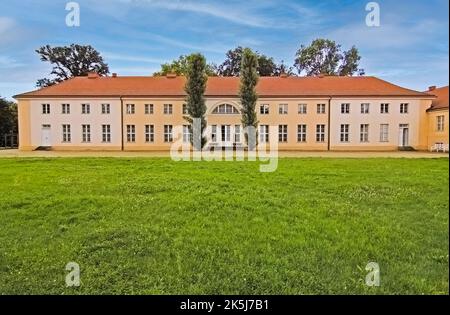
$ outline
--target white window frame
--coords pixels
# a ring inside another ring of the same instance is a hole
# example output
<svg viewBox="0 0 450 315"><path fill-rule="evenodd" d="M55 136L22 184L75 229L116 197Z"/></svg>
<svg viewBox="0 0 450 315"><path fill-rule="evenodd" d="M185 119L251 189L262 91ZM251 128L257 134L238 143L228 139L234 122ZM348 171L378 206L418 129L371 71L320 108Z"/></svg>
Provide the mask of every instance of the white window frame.
<svg viewBox="0 0 450 315"><path fill-rule="evenodd" d="M44 104L42 104L42 114L50 114L50 104L46 103Z"/></svg>
<svg viewBox="0 0 450 315"><path fill-rule="evenodd" d="M183 125L183 143L191 143L191 138L190 125Z"/></svg>
<svg viewBox="0 0 450 315"><path fill-rule="evenodd" d="M370 112L370 103L361 103L361 114L369 114Z"/></svg>
<svg viewBox="0 0 450 315"><path fill-rule="evenodd" d="M340 127L340 142L342 143L346 143L350 142L349 134L350 132L350 125L348 124L341 124Z"/></svg>
<svg viewBox="0 0 450 315"><path fill-rule="evenodd" d="M234 128L234 142L237 143L241 143L241 125L235 125Z"/></svg>
<svg viewBox="0 0 450 315"><path fill-rule="evenodd" d="M91 125L89 124L82 124L82 142L85 143L90 143L91 141Z"/></svg>
<svg viewBox="0 0 450 315"><path fill-rule="evenodd" d="M283 104L279 104L279 109L278 113L281 115L287 115L288 113L288 104L284 103Z"/></svg>
<svg viewBox="0 0 450 315"><path fill-rule="evenodd" d="M437 132L441 132L445 131L445 116L443 115L440 115L436 116L436 130Z"/></svg>
<svg viewBox="0 0 450 315"><path fill-rule="evenodd" d="M263 115L268 115L270 112L270 108L269 104L260 104L260 114Z"/></svg>
<svg viewBox="0 0 450 315"><path fill-rule="evenodd" d="M216 143L217 141L217 125L212 125L211 128L211 142Z"/></svg>
<svg viewBox="0 0 450 315"><path fill-rule="evenodd" d="M391 104L387 103L381 103L380 106L380 113L383 114L389 114L389 105Z"/></svg>
<svg viewBox="0 0 450 315"><path fill-rule="evenodd" d="M389 142L389 124L380 124L380 142Z"/></svg>
<svg viewBox="0 0 450 315"><path fill-rule="evenodd" d="M341 103L341 114L350 114L350 103Z"/></svg>
<svg viewBox="0 0 450 315"><path fill-rule="evenodd" d="M326 104L322 103L318 104L317 105L317 114L326 114Z"/></svg>
<svg viewBox="0 0 450 315"><path fill-rule="evenodd" d="M288 141L288 125L286 124L282 124L284 125L278 125L278 142L283 143L287 143Z"/></svg>
<svg viewBox="0 0 450 315"><path fill-rule="evenodd" d="M144 107L144 111L145 115L150 115L154 114L154 104L145 104Z"/></svg>
<svg viewBox="0 0 450 315"><path fill-rule="evenodd" d="M166 115L172 115L173 111L173 104L164 104L163 107L163 114Z"/></svg>
<svg viewBox="0 0 450 315"><path fill-rule="evenodd" d="M136 142L136 126L134 125L126 125L127 137L127 141L128 143L132 143Z"/></svg>
<svg viewBox="0 0 450 315"><path fill-rule="evenodd" d="M164 142L167 143L173 142L173 126L171 125L164 125Z"/></svg>
<svg viewBox="0 0 450 315"><path fill-rule="evenodd" d="M64 114L70 114L70 104L66 103L63 103L62 105L61 103L62 109L61 113Z"/></svg>
<svg viewBox="0 0 450 315"><path fill-rule="evenodd" d="M90 114L90 104L88 103L84 103L82 104L81 105L81 113L84 114Z"/></svg>
<svg viewBox="0 0 450 315"><path fill-rule="evenodd" d="M111 141L111 125L109 124L103 124L102 127L102 142L105 143L110 143Z"/></svg>
<svg viewBox="0 0 450 315"><path fill-rule="evenodd" d="M260 125L260 131L259 136L261 144L262 143L269 143L269 138L270 140L269 133L269 125Z"/></svg>
<svg viewBox="0 0 450 315"><path fill-rule="evenodd" d="M409 103L401 103L400 106L400 113L403 114L408 114L409 112Z"/></svg>
<svg viewBox="0 0 450 315"><path fill-rule="evenodd" d="M363 143L368 143L369 141L369 124L360 124L360 142Z"/></svg>
<svg viewBox="0 0 450 315"><path fill-rule="evenodd" d="M71 142L71 125L69 124L63 124L62 127L62 142L69 143Z"/></svg>
<svg viewBox="0 0 450 315"><path fill-rule="evenodd" d="M148 125L145 125L145 141L146 143L150 143L154 142L154 125L150 124L146 124Z"/></svg>
<svg viewBox="0 0 450 315"><path fill-rule="evenodd" d="M307 104L303 103L299 104L298 105L298 114L307 114Z"/></svg>
<svg viewBox="0 0 450 315"><path fill-rule="evenodd" d="M317 124L316 127L316 142L319 143L324 143L325 141L325 124Z"/></svg>
<svg viewBox="0 0 450 315"><path fill-rule="evenodd" d="M103 103L102 105L101 103L101 108L102 114L110 114L110 104L108 103Z"/></svg>
<svg viewBox="0 0 450 315"><path fill-rule="evenodd" d="M298 124L297 127L297 142L298 142L302 143L307 142L307 125L305 124Z"/></svg>
<svg viewBox="0 0 450 315"><path fill-rule="evenodd" d="M185 103L183 104L182 105L182 114L185 115L189 115L188 108L187 104Z"/></svg>
<svg viewBox="0 0 450 315"><path fill-rule="evenodd" d="M131 115L135 114L135 104L126 104L126 113L127 115Z"/></svg>

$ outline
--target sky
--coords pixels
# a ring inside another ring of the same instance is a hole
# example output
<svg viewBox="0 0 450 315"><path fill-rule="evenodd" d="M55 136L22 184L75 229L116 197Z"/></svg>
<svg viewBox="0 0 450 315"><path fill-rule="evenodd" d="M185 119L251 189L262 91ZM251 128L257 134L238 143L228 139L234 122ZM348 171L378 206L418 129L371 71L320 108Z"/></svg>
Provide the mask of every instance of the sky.
<svg viewBox="0 0 450 315"><path fill-rule="evenodd" d="M237 46L249 47L288 65L293 65L296 52L301 45L309 45L314 38L326 38L334 40L347 50L354 45L358 48L362 57L360 66L365 69L366 75L372 75L405 87L423 91L432 85L441 86L448 85L449 71L449 0L379 0L380 24L377 28L366 25L366 6L369 1L331 0L314 1L286 0L89 0L78 0L80 11L80 26L69 28L66 24L66 4L70 1L54 0L23 0L18 1L3 1L0 5L0 96L10 99L12 95L35 89L36 80L48 76L52 66L41 61L35 50L44 45L61 46L73 43L90 44L99 51L113 72L123 75L150 75L159 69L161 63L168 62L183 54L198 52L204 54L208 61L220 64L225 58L226 51Z"/></svg>

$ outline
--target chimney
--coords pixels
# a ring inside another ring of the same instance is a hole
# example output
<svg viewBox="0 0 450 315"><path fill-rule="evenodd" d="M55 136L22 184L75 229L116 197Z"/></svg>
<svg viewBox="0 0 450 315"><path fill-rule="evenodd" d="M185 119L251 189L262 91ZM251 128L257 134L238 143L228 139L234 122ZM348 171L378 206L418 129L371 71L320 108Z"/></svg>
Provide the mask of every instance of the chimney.
<svg viewBox="0 0 450 315"><path fill-rule="evenodd" d="M91 73L88 73L88 78L90 79L94 79L99 77L98 73L93 72L89 72Z"/></svg>
<svg viewBox="0 0 450 315"><path fill-rule="evenodd" d="M117 77L117 73L112 73L112 77L115 78Z"/></svg>
<svg viewBox="0 0 450 315"><path fill-rule="evenodd" d="M428 89L428 91L434 91L436 88L436 86L430 86Z"/></svg>
<svg viewBox="0 0 450 315"><path fill-rule="evenodd" d="M177 74L175 73L167 73L166 76L166 78L176 78L177 76Z"/></svg>

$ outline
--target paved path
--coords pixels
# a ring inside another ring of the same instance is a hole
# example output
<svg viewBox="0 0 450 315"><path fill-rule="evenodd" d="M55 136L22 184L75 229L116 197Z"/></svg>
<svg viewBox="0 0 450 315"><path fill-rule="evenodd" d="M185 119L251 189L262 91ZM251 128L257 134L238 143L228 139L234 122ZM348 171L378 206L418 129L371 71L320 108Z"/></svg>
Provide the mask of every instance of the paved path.
<svg viewBox="0 0 450 315"><path fill-rule="evenodd" d="M171 157L169 152L134 152L126 151L128 152L116 151L114 152L100 151L21 151L14 149L10 149L4 150L0 149L0 158L29 157ZM308 157L339 158L423 158L430 158L449 157L448 153L415 152L394 151L386 152L321 152L299 151L281 151L277 154L281 157L297 157L301 158Z"/></svg>

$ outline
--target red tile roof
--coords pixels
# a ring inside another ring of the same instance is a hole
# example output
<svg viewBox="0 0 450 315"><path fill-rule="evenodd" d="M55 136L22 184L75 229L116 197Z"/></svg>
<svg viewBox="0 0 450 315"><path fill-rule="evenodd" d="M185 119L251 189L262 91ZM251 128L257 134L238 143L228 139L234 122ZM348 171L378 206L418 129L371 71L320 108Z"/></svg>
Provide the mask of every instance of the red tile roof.
<svg viewBox="0 0 450 315"><path fill-rule="evenodd" d="M257 92L260 97L318 97L341 96L423 97L430 97L429 94L403 88L374 77L347 77L325 76L323 77L261 77L257 86ZM93 78L83 77L76 77L53 86L18 95L14 98L55 97L117 97L121 96L128 97L185 97L184 87L185 77L152 77L118 76L116 77L97 77ZM239 77L209 77L207 84L205 96L226 96L237 97L239 88Z"/></svg>
<svg viewBox="0 0 450 315"><path fill-rule="evenodd" d="M437 88L431 91L427 91L428 94L436 96L437 98L433 100L432 104L428 111L446 109L450 108L449 107L449 86L444 86L446 87Z"/></svg>

